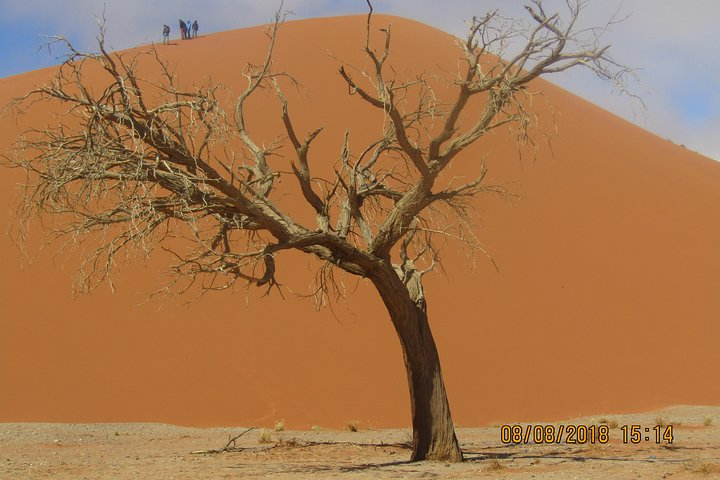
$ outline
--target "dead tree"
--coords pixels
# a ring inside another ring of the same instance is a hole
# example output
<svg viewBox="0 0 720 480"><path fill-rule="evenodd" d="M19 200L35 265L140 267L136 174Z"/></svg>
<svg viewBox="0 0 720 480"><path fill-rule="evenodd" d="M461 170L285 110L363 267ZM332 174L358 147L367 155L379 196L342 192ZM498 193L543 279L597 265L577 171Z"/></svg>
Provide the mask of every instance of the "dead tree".
<svg viewBox="0 0 720 480"><path fill-rule="evenodd" d="M608 47L596 43L602 29L579 30L575 24L582 11L582 1L566 0L567 16L546 13L541 0L534 0L526 8L530 17L524 24L492 13L471 19L466 37L458 41L461 68L451 82L455 93L451 103L439 103L426 78L399 79L391 72L391 26L373 33L370 1L364 52L371 68L354 70L343 64L337 80L346 83L350 93L376 112L384 134L363 148L352 152L347 132L332 175L322 178L312 174L311 147L323 127L301 134L284 93L292 77L273 68L273 50L283 17L279 12L267 31L269 47L263 64L245 67L246 87L235 103L234 119L224 111L217 84L183 90L155 49L147 53L160 73L151 80L138 74L141 55L106 52L102 27L98 53L81 53L67 43L69 54L53 81L28 93L23 103L56 101L67 108L57 128L29 131L13 164L25 169L29 175L20 217L27 220L51 214L54 234L94 246L84 254L83 285L89 289L106 279L122 250L136 246L148 254L157 248L170 249L177 260L170 288L198 283L205 290L227 288L238 282L272 289L276 285L276 259L278 252L294 249L320 259L318 296L326 295L338 270L369 280L381 296L402 347L410 392L413 430L412 460L462 461L430 325L422 278L438 264L437 244L445 237L472 244L470 200L485 192L506 193L502 188L487 183L485 166L477 165L477 178L461 184L441 176L453 160L463 162L463 151L489 132L511 125L520 142L529 139L534 117L528 106L535 77L582 66L621 87L628 70L608 57ZM286 140L263 147L248 130L246 103L262 88L276 93ZM290 216L278 200L278 179L290 177L315 220L311 225ZM273 168L268 160L284 144L293 148L288 169ZM83 73L95 67L105 72L106 86L87 85ZM483 102L480 113L470 117L466 108L473 97ZM372 48L372 36L381 35L382 49ZM239 139L242 151L231 151L231 138ZM180 237L187 241L182 249L173 247Z"/></svg>

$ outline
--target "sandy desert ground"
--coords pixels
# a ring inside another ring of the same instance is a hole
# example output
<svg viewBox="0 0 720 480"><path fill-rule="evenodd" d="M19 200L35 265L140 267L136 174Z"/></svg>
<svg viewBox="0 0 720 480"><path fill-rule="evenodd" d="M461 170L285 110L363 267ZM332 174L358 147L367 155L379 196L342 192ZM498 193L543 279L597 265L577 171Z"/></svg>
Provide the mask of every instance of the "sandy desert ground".
<svg viewBox="0 0 720 480"><path fill-rule="evenodd" d="M380 478L431 479L493 478L522 479L566 478L587 479L699 479L720 478L720 407L699 407L680 406L641 414L585 417L553 425L608 425L609 444L504 444L501 440L501 425L482 428L460 428L457 432L467 459L463 464L424 462L408 463L410 431L406 430L360 430L356 432L319 430L299 431L250 430L234 443L235 450L222 453L198 453L224 447L229 438L245 431L241 428L186 428L162 424L52 424L12 423L0 424L0 479L185 479L276 478L283 479L328 478L366 479ZM627 425L652 426L657 424L673 426L673 443L642 442L638 445L623 444L621 427Z"/></svg>

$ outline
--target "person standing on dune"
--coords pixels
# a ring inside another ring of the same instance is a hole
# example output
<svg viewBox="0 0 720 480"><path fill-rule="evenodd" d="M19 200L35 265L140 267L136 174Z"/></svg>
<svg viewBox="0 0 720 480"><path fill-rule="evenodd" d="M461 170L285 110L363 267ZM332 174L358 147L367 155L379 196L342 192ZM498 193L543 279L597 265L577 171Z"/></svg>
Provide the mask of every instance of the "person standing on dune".
<svg viewBox="0 0 720 480"><path fill-rule="evenodd" d="M181 34L181 39L186 39L187 37L187 29L186 25L184 21L180 19L179 22L179 26Z"/></svg>
<svg viewBox="0 0 720 480"><path fill-rule="evenodd" d="M199 26L197 20L194 20L192 24L192 36L196 38L197 36Z"/></svg>
<svg viewBox="0 0 720 480"><path fill-rule="evenodd" d="M170 28L168 25L164 24L163 27L163 44L168 44L169 42Z"/></svg>

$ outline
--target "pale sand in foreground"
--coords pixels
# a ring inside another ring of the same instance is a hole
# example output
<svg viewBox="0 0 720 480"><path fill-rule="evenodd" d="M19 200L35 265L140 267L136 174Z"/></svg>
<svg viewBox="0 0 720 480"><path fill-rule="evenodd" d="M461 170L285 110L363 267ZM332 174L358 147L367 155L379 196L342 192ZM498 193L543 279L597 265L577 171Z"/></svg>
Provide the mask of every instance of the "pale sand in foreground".
<svg viewBox="0 0 720 480"><path fill-rule="evenodd" d="M238 451L215 454L202 454L197 451L222 448L230 436L243 432L242 428L197 429L160 424L0 424L0 479L131 479L258 478L262 477L290 479L313 478L548 478L619 479L642 478L720 478L720 407L694 407L681 406L641 414L594 416L554 424L609 425L609 444L506 445L500 439L500 426L457 430L467 461L461 465L431 462L409 463L409 430L311 431L250 431L237 441ZM651 428L658 423L673 426L674 443L657 445L652 440L639 445L623 444L621 426L635 424ZM268 444L261 441L262 435L271 437Z"/></svg>

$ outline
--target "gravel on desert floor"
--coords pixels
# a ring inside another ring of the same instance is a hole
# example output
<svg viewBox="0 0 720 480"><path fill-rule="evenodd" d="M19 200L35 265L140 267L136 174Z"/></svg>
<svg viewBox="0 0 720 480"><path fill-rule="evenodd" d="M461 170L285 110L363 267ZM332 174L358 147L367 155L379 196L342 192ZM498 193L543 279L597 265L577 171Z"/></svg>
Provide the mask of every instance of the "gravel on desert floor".
<svg viewBox="0 0 720 480"><path fill-rule="evenodd" d="M584 417L567 421L536 425L520 424L518 444L504 443L502 436L513 432L498 425L481 428L459 428L457 432L466 458L462 465L437 462L409 462L411 434L409 430L385 430L333 431L316 428L306 431L234 428L191 428L160 424L68 424L0 423L0 479L210 479L259 478L297 479L308 478L380 478L427 479L496 478L519 479L529 478L626 479L693 479L720 478L720 407L678 406L646 413ZM542 437L551 424L558 433L561 424L565 430L560 442L533 443L532 436L536 433ZM607 433L607 438L592 437L593 427ZM640 443L636 445L631 442L633 431ZM525 435L529 427L531 434L526 444ZM656 443L656 432L665 437ZM232 443L227 440L246 432ZM667 431L672 434L672 443L668 442Z"/></svg>

